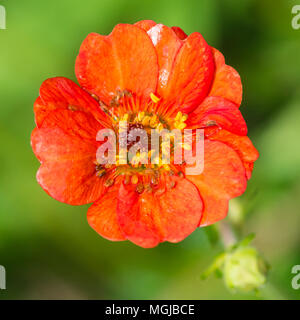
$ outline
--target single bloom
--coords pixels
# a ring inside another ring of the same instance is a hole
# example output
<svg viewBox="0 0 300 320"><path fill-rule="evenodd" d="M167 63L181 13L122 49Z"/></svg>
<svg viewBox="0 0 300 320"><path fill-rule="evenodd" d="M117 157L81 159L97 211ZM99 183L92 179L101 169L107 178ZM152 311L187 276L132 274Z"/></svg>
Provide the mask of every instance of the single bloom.
<svg viewBox="0 0 300 320"><path fill-rule="evenodd" d="M37 180L44 190L56 200L73 205L92 204L87 213L89 225L104 238L114 241L129 240L138 245L146 248L153 247L164 241L176 243L184 239L198 227L210 225L226 217L229 199L239 196L244 192L258 154L247 135L247 126L239 110L242 98L242 87L240 77L236 70L226 64L222 53L208 45L200 33L196 32L188 36L178 27L170 27L147 20L132 25L119 23L109 36L104 36L94 33L89 34L82 44L76 61L75 70L80 87L68 78L59 77L48 79L41 86L39 95L34 105L36 127L32 133L31 140L32 148L41 165L37 174ZM137 128L161 130L165 128L172 129L204 129L204 171L198 175L187 175L186 164L155 165L129 164L100 165L97 161L96 152L103 142L96 139L98 131L105 128L113 130L118 134L122 120L129 121L128 130Z"/></svg>

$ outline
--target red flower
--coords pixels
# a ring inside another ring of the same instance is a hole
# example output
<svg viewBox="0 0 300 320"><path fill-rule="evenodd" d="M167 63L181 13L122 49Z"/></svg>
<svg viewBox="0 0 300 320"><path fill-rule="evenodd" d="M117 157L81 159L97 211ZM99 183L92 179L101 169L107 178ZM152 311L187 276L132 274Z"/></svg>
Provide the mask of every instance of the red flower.
<svg viewBox="0 0 300 320"><path fill-rule="evenodd" d="M93 33L83 41L75 66L76 74L80 87L67 78L54 78L46 80L40 88L40 94L34 105L36 125L31 138L33 151L41 163L36 178L45 191L55 199L73 205L79 205L95 202L88 211L88 223L102 236L112 241L129 240L142 247L153 247L163 241L180 242L198 227L213 224L227 215L229 199L241 195L245 190L258 154L248 137L246 124L238 108L242 98L242 88L239 74L231 67L226 65L222 54L208 45L200 34L196 32L188 36L178 27L170 28L152 21L141 21L133 25L121 24L116 26L108 37ZM96 138L97 132L103 128L117 129L119 120L125 118L130 122L138 121L140 126L162 127L166 124L178 128L203 128L205 133L204 150L204 172L195 176L185 174L185 165L152 165L151 170L146 166L116 165L101 166L96 162L96 153L100 143Z"/></svg>

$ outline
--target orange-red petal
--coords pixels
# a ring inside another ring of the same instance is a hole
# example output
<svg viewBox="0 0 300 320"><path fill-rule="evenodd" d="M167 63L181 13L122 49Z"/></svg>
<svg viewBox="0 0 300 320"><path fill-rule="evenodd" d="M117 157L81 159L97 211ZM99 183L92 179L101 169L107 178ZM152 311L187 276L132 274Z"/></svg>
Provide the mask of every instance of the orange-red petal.
<svg viewBox="0 0 300 320"><path fill-rule="evenodd" d="M79 205L92 202L99 198L104 191L103 183L103 179L96 176L95 162L97 147L96 137L97 131L103 127L91 115L81 111L74 111L59 109L50 113L44 120L40 128L36 128L32 133L31 142L34 153L40 161L41 165L37 175L37 180L45 191L50 195L57 200L74 205Z"/></svg>
<svg viewBox="0 0 300 320"><path fill-rule="evenodd" d="M117 204L118 200L119 184L115 184L115 185L109 188L107 192L90 207L87 214L88 223L93 229L103 237L109 240L114 241L119 241L126 240L120 228L119 224L117 220Z"/></svg>
<svg viewBox="0 0 300 320"><path fill-rule="evenodd" d="M39 127L50 112L57 109L61 109L78 110L93 114L94 117L103 123L108 123L107 117L100 108L98 102L89 94L72 81L63 77L54 77L56 78L51 78L44 81L41 86L39 96L35 102L34 106L35 118L37 126Z"/></svg>
<svg viewBox="0 0 300 320"><path fill-rule="evenodd" d="M181 28L177 26L173 26L172 29L175 33L179 39L183 40L187 38L188 37L187 35Z"/></svg>
<svg viewBox="0 0 300 320"><path fill-rule="evenodd" d="M147 32L150 29L156 25L156 22L152 20L142 20L137 22L136 21L135 25L141 28Z"/></svg>
<svg viewBox="0 0 300 320"><path fill-rule="evenodd" d="M191 181L198 189L201 195L204 205L203 215L199 226L205 226L216 222L226 217L228 209L228 203L229 199L239 196L245 191L247 182L245 173L245 169L241 160L237 153L231 148L225 144L217 141L210 141L206 140L204 143L204 169L201 175L190 175L186 178Z"/></svg>
<svg viewBox="0 0 300 320"><path fill-rule="evenodd" d="M147 248L154 247L161 242L161 237L159 227L154 220L159 218L159 212L155 203L151 201L151 207L148 202L144 203L144 197L149 196L139 195L135 190L135 186L130 185L128 186L121 184L118 196L118 202L117 209L118 221L123 232L128 240L142 247Z"/></svg>
<svg viewBox="0 0 300 320"><path fill-rule="evenodd" d="M254 162L258 159L259 155L258 151L256 149L253 145L250 139L246 136L240 136L232 133L225 130L216 130L213 134L209 135L208 139L220 141L226 144L235 150L243 161L246 171L247 178L250 179L254 164Z"/></svg>
<svg viewBox="0 0 300 320"><path fill-rule="evenodd" d="M157 24L155 21L151 20L141 20L134 24L137 26L138 26L146 31L148 31L153 27L157 25ZM180 40L185 40L183 39L187 38L187 35L181 28L177 26L170 27L175 33Z"/></svg>
<svg viewBox="0 0 300 320"><path fill-rule="evenodd" d="M225 60L223 55L216 49L212 48L215 63L216 67L215 76L210 92L209 91L209 96L213 96L222 97L233 102L238 106L240 106L242 99L242 86L240 77L237 71L232 67L225 64Z"/></svg>
<svg viewBox="0 0 300 320"><path fill-rule="evenodd" d="M199 33L194 33L189 37L178 27L174 27L170 28L161 24L157 24L153 21L149 20L144 20L136 24L146 31L151 39L156 50L158 58L159 70L159 75L157 93L159 97L162 97L166 104L175 107L176 111L180 110L187 113L194 109L205 97L208 94L214 74L214 62L211 49Z"/></svg>
<svg viewBox="0 0 300 320"><path fill-rule="evenodd" d="M152 43L146 32L137 26L125 24L118 24L109 36L104 36L94 33L89 34L82 44L77 58L75 67L76 75L81 86L91 92L99 96L102 101L108 104L116 94L118 90L128 90L137 95L145 98L149 98L150 93L156 91L157 84L158 70L157 56Z"/></svg>
<svg viewBox="0 0 300 320"><path fill-rule="evenodd" d="M202 213L202 200L196 187L191 183L185 179L172 176L160 190L150 194L146 191L140 195L130 186L121 185L117 212L120 225L122 230L128 239L138 245L147 248L156 246L159 243L165 241L174 242L178 242L182 240L195 230L200 221Z"/></svg>
<svg viewBox="0 0 300 320"><path fill-rule="evenodd" d="M159 71L158 92L158 96L164 91L168 84L169 78L172 70L174 66L174 63L176 56L183 44L183 43L176 35L172 29L168 27L161 24L156 24L155 26L148 30L148 34L150 37L156 50L158 58Z"/></svg>
<svg viewBox="0 0 300 320"><path fill-rule="evenodd" d="M202 102L209 92L214 75L215 66L211 49L200 33L194 33L185 39L183 44L175 58L173 67L168 78L168 82L165 85L158 88L158 95L166 101L174 104L174 111L180 110L185 113L188 113L192 111Z"/></svg>
<svg viewBox="0 0 300 320"><path fill-rule="evenodd" d="M230 101L220 97L207 97L193 112L189 114L189 117L187 121L187 125L194 128L202 128L213 125L217 125L218 127L222 128L239 135L247 135L247 126L243 117L241 113L234 103Z"/></svg>

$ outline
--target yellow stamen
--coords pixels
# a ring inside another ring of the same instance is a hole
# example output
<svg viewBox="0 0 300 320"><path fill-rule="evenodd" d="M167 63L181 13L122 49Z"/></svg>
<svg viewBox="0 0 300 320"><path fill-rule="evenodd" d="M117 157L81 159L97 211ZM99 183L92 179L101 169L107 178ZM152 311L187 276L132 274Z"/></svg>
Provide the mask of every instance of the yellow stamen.
<svg viewBox="0 0 300 320"><path fill-rule="evenodd" d="M177 127L177 129L182 130L187 126L186 123L180 123Z"/></svg>
<svg viewBox="0 0 300 320"><path fill-rule="evenodd" d="M150 93L150 97L151 99L154 103L158 103L160 100L160 98L155 95L156 94Z"/></svg>
<svg viewBox="0 0 300 320"><path fill-rule="evenodd" d="M150 126L153 128L157 128L156 127L158 123L158 120L156 115L153 115L151 118L150 122Z"/></svg>
<svg viewBox="0 0 300 320"><path fill-rule="evenodd" d="M175 119L175 121L177 121L181 119L182 115L183 114L179 111L176 116Z"/></svg>
<svg viewBox="0 0 300 320"><path fill-rule="evenodd" d="M151 118L149 117L151 116L145 116L143 120L142 121L142 125L144 126L148 126Z"/></svg>
<svg viewBox="0 0 300 320"><path fill-rule="evenodd" d="M180 122L176 121L174 123L174 127L177 128L178 128L178 127L180 124Z"/></svg>
<svg viewBox="0 0 300 320"><path fill-rule="evenodd" d="M138 115L138 120L141 121L142 121L145 115L145 112L139 112Z"/></svg>
<svg viewBox="0 0 300 320"><path fill-rule="evenodd" d="M183 113L179 111L176 116L174 120L174 127L180 130L184 129L186 126L185 122L188 118L188 115L184 114L181 114Z"/></svg>
<svg viewBox="0 0 300 320"><path fill-rule="evenodd" d="M170 171L170 166L166 164L163 165L163 166L166 171Z"/></svg>
<svg viewBox="0 0 300 320"><path fill-rule="evenodd" d="M157 131L160 132L164 129L162 128L164 128L162 123L159 123L156 128Z"/></svg>
<svg viewBox="0 0 300 320"><path fill-rule="evenodd" d="M184 122L188 119L188 115L184 114L181 118L181 121Z"/></svg>

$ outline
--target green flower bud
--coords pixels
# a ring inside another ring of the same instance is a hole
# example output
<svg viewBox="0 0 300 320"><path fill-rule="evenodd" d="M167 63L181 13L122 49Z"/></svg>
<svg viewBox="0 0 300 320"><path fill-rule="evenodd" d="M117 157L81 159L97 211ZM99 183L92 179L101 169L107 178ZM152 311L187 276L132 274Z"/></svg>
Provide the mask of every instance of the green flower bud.
<svg viewBox="0 0 300 320"><path fill-rule="evenodd" d="M229 288L246 292L252 290L257 289L263 285L266 281L267 265L259 255L256 249L252 247L248 246L239 246L231 252L228 252L224 260L223 270L225 283Z"/></svg>

